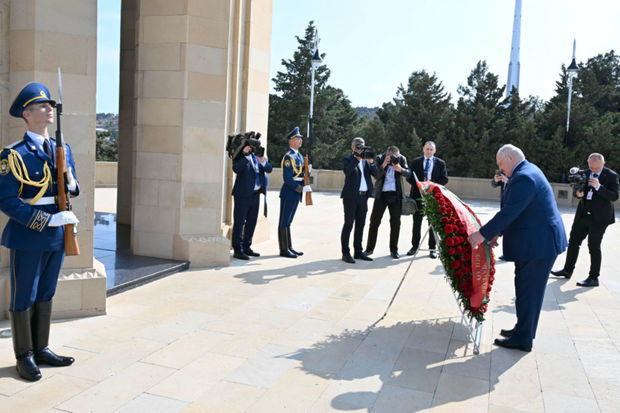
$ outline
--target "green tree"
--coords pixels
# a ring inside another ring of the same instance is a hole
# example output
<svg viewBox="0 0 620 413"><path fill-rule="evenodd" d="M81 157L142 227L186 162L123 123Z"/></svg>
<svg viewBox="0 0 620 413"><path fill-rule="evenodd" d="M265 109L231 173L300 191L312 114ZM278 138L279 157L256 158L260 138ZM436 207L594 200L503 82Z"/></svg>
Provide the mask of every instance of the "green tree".
<svg viewBox="0 0 620 413"><path fill-rule="evenodd" d="M276 94L270 94L269 105L268 155L277 166L288 147L283 137L296 126L299 126L304 134L309 117L309 108L310 96L312 45L315 29L314 23L310 20L303 38L296 37L299 44L291 60L282 59L282 64L286 70L277 73L273 80ZM312 140L312 163L315 168L341 169L341 157L350 150L348 143L352 139L355 125L358 117L350 102L342 90L328 85L330 71L324 64L315 71L315 86ZM303 153L309 141L304 139Z"/></svg>
<svg viewBox="0 0 620 413"><path fill-rule="evenodd" d="M96 161L107 161L118 162L118 139L110 139L111 134L109 130L96 130Z"/></svg>

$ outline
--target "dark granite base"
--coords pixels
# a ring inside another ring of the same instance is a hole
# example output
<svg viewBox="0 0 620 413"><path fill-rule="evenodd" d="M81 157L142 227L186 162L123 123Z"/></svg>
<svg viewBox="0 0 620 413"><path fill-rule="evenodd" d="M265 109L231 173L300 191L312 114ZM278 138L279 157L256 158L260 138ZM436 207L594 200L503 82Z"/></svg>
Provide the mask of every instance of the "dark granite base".
<svg viewBox="0 0 620 413"><path fill-rule="evenodd" d="M125 224L116 224L116 214L95 212L94 229L94 257L105 265L107 280L107 296L113 295L189 268L189 262L134 255L130 251L130 226Z"/></svg>

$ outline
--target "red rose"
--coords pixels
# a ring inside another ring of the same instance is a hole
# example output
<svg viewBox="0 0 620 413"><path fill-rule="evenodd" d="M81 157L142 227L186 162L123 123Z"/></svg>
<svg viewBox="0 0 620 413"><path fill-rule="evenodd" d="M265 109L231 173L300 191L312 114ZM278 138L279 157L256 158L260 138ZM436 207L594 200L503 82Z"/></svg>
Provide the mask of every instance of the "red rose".
<svg viewBox="0 0 620 413"><path fill-rule="evenodd" d="M491 267L489 272L491 277L492 276L495 274L495 268L493 267Z"/></svg>
<svg viewBox="0 0 620 413"><path fill-rule="evenodd" d="M448 211L446 207L445 206L441 206L439 209L439 212L442 214L446 214Z"/></svg>
<svg viewBox="0 0 620 413"><path fill-rule="evenodd" d="M441 221L444 225L445 224L449 221L449 218L447 217L441 217Z"/></svg>
<svg viewBox="0 0 620 413"><path fill-rule="evenodd" d="M454 246L455 245L454 240L455 239L451 237L447 237L445 241L446 245L450 246Z"/></svg>
<svg viewBox="0 0 620 413"><path fill-rule="evenodd" d="M456 251L455 248L449 248L448 251L448 255L453 256L451 255L455 255Z"/></svg>
<svg viewBox="0 0 620 413"><path fill-rule="evenodd" d="M461 266L461 262L458 260L456 260L451 263L451 268L453 269L457 269Z"/></svg>
<svg viewBox="0 0 620 413"><path fill-rule="evenodd" d="M445 224L444 230L446 234L450 234L454 232L454 226L449 224L447 224L446 226Z"/></svg>
<svg viewBox="0 0 620 413"><path fill-rule="evenodd" d="M456 251L458 254L462 254L463 253L463 249L460 245L456 247Z"/></svg>

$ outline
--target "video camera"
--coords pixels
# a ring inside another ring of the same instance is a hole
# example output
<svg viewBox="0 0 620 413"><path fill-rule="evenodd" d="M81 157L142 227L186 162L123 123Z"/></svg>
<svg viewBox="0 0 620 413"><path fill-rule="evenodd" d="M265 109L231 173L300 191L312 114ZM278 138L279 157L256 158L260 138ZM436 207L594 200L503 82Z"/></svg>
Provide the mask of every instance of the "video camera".
<svg viewBox="0 0 620 413"><path fill-rule="evenodd" d="M360 155L362 159L374 159L376 155L372 150L372 147L368 146L363 146L365 145L361 143L357 143L355 147L356 151L361 151L361 155L357 152L354 152L356 156Z"/></svg>
<svg viewBox="0 0 620 413"><path fill-rule="evenodd" d="M570 184L574 191L580 191L585 192L588 186L589 177L588 170L584 169L580 169L577 167L572 167L569 171L568 180Z"/></svg>
<svg viewBox="0 0 620 413"><path fill-rule="evenodd" d="M260 140L261 134L260 132L256 133L254 131L250 131L243 134L229 135L226 147L228 154L231 159L236 159L246 146L250 146L252 148L250 153L254 152L257 157L264 157L265 148L261 144Z"/></svg>

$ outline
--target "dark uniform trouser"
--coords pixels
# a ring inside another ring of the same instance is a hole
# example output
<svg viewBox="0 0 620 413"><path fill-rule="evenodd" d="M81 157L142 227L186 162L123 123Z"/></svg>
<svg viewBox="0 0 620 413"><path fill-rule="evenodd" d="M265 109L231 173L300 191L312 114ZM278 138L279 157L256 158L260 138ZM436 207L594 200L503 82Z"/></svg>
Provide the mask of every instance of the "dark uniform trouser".
<svg viewBox="0 0 620 413"><path fill-rule="evenodd" d="M10 307L10 311L17 312L24 311L31 307L35 302L46 302L51 300L55 293L59 272L64 259L64 250L56 251L31 251L10 249L11 302Z"/></svg>
<svg viewBox="0 0 620 413"><path fill-rule="evenodd" d="M260 192L258 190L248 198L235 196L234 217L232 243L234 251L237 253L241 252L246 249L250 248L256 225L259 208Z"/></svg>
<svg viewBox="0 0 620 413"><path fill-rule="evenodd" d="M592 224L590 215L582 215L578 217L576 216L572 226L569 238L569 243L566 260L564 266L564 270L570 273L574 271L575 265L578 257L580 246L587 235L588 238L588 245L591 263L590 265L589 278L596 279L599 277L602 257L601 248L601 244L603 236L606 230L607 226L600 226Z"/></svg>
<svg viewBox="0 0 620 413"><path fill-rule="evenodd" d="M292 223L297 207L299 203L299 200L287 200L280 197L280 207L279 224L279 228L288 228Z"/></svg>
<svg viewBox="0 0 620 413"><path fill-rule="evenodd" d="M510 340L517 344L527 347L531 347L535 336L538 322L543 303L545 291L549 274L555 261L556 256L528 261L519 261L515 262L515 291L516 299L515 303L517 322L512 336Z"/></svg>
<svg viewBox="0 0 620 413"><path fill-rule="evenodd" d="M341 233L341 244L342 254L350 256L349 243L350 234L354 224L355 226L353 246L356 254L362 252L362 244L363 232L367 211L367 193L361 194L359 194L354 198L343 198L344 216L344 224Z"/></svg>
<svg viewBox="0 0 620 413"><path fill-rule="evenodd" d="M424 215L421 211L417 210L413 215L412 245L412 247L415 251L419 247L419 243L421 238L421 230L422 222ZM428 241L429 249L434 250L436 246L436 242L434 233L429 222L429 239Z"/></svg>
<svg viewBox="0 0 620 413"><path fill-rule="evenodd" d="M401 204L401 200L398 196L396 191L389 191L387 192L382 192L381 197L375 199L371 214L367 246L367 250L373 251L376 245L378 229L386 208L389 208L390 218L390 252L397 252L400 227L400 218L402 206Z"/></svg>

